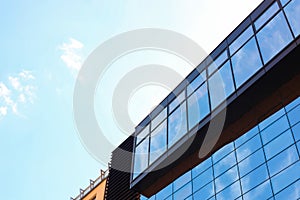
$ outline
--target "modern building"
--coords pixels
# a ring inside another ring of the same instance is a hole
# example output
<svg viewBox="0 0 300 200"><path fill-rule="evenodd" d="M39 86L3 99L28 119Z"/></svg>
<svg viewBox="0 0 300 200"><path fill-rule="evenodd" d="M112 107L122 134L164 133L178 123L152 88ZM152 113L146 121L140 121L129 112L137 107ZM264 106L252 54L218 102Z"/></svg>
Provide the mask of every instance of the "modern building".
<svg viewBox="0 0 300 200"><path fill-rule="evenodd" d="M113 152L108 178L106 200L116 200L149 199L154 200L243 199L300 199L300 45L300 0L265 0L227 37L215 49L209 56L205 59L136 127L135 132Z"/></svg>
<svg viewBox="0 0 300 200"><path fill-rule="evenodd" d="M103 200L105 199L106 185L108 173L108 169L107 171L100 170L100 176L94 180L90 180L90 184L87 188L83 189L80 189L80 192L78 196L74 198L71 197L70 200Z"/></svg>

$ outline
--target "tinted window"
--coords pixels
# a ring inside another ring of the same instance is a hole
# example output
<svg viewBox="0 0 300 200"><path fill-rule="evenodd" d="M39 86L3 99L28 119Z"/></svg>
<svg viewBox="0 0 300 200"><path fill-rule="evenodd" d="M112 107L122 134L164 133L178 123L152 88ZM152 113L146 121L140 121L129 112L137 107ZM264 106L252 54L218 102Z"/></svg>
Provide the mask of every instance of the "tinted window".
<svg viewBox="0 0 300 200"><path fill-rule="evenodd" d="M156 128L151 134L150 143L150 164L165 152L167 148L167 132L166 121L164 121L161 125Z"/></svg>
<svg viewBox="0 0 300 200"><path fill-rule="evenodd" d="M254 38L253 38L244 46L232 57L232 61L233 69L236 85L238 87L239 87L246 81L256 72L262 67L262 63L259 54L257 46Z"/></svg>
<svg viewBox="0 0 300 200"><path fill-rule="evenodd" d="M215 72L209 80L209 88L211 100L212 110L216 107L230 95L232 94L235 89L234 90L234 86L231 68L229 62L225 63L216 73Z"/></svg>
<svg viewBox="0 0 300 200"><path fill-rule="evenodd" d="M286 21L283 14L279 13L264 27L257 33L257 37L258 41L261 51L264 63L265 62L266 63L285 47L293 39L291 33L289 29Z"/></svg>
<svg viewBox="0 0 300 200"><path fill-rule="evenodd" d="M198 123L207 115L210 113L207 87L206 83L205 82L201 87L196 90L188 99L188 121L190 130L192 128Z"/></svg>
<svg viewBox="0 0 300 200"><path fill-rule="evenodd" d="M296 37L300 34L300 22L299 24L300 18L300 1L298 0L293 0L286 6L284 10L287 16L289 22L291 26L293 32Z"/></svg>
<svg viewBox="0 0 300 200"><path fill-rule="evenodd" d="M168 141L169 147L171 146L183 136L187 131L187 127L186 110L186 104L184 103L179 107L170 115L169 114L168 127Z"/></svg>

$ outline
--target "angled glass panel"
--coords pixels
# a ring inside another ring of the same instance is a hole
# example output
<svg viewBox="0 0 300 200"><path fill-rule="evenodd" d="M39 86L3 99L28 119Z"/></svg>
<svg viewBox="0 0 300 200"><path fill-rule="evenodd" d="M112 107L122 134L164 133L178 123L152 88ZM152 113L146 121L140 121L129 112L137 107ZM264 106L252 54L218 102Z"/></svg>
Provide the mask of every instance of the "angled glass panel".
<svg viewBox="0 0 300 200"><path fill-rule="evenodd" d="M271 158L278 153L286 148L294 142L291 131L289 130L285 132L266 145L264 147L266 158L269 159Z"/></svg>
<svg viewBox="0 0 300 200"><path fill-rule="evenodd" d="M162 199L162 200L166 198L172 194L172 184L169 184L169 185L156 194L156 199Z"/></svg>
<svg viewBox="0 0 300 200"><path fill-rule="evenodd" d="M236 164L236 162L235 153L233 152L231 153L224 158L222 159L213 166L214 168L215 177L217 177L223 173Z"/></svg>
<svg viewBox="0 0 300 200"><path fill-rule="evenodd" d="M248 132L241 136L237 139L234 141L236 146L236 148L240 146L246 142L250 139L255 135L258 133L258 128L256 125L255 127L248 131Z"/></svg>
<svg viewBox="0 0 300 200"><path fill-rule="evenodd" d="M276 120L281 117L285 114L284 108L281 109L275 113L273 114L263 121L259 123L259 127L261 131L264 129Z"/></svg>
<svg viewBox="0 0 300 200"><path fill-rule="evenodd" d="M213 180L213 174L212 167L211 167L205 171L198 176L194 179L193 180L193 190L196 191L201 188L205 185Z"/></svg>
<svg viewBox="0 0 300 200"><path fill-rule="evenodd" d="M194 178L204 171L208 169L208 168L212 166L212 164L211 157L209 157L209 158L202 162L198 165L192 169L192 178Z"/></svg>
<svg viewBox="0 0 300 200"><path fill-rule="evenodd" d="M214 184L215 183L211 182L204 187L197 191L194 191L193 198L194 196L194 200L202 199L204 200L208 199L214 195Z"/></svg>
<svg viewBox="0 0 300 200"><path fill-rule="evenodd" d="M188 96L194 91L205 81L206 81L206 70L203 71L193 80L188 84L187 89L187 94Z"/></svg>
<svg viewBox="0 0 300 200"><path fill-rule="evenodd" d="M272 58L291 42L293 39L292 35L288 27L288 25L286 21L282 12L280 12L257 33L257 37L259 45L262 55L264 63L266 63L272 59L270 58Z"/></svg>
<svg viewBox="0 0 300 200"><path fill-rule="evenodd" d="M210 113L209 104L208 93L207 89L207 85L205 82L201 87L196 90L188 99L188 118L189 128L191 129L205 117Z"/></svg>
<svg viewBox="0 0 300 200"><path fill-rule="evenodd" d="M283 6L284 6L291 0L280 0L282 5Z"/></svg>
<svg viewBox="0 0 300 200"><path fill-rule="evenodd" d="M271 179L272 184L274 192L275 193L279 192L280 191L284 188L289 185L295 181L300 178L299 172L300 170L300 163L298 160L298 162L294 164L289 167L272 178Z"/></svg>
<svg viewBox="0 0 300 200"><path fill-rule="evenodd" d="M235 91L234 86L231 68L229 62L226 62L219 70L210 77L209 82L209 87L211 103L212 109L216 108L219 104L223 101Z"/></svg>
<svg viewBox="0 0 300 200"><path fill-rule="evenodd" d="M243 199L245 200L262 199L267 199L272 196L272 192L270 182L268 179L267 181L266 181L260 185L243 195Z"/></svg>
<svg viewBox="0 0 300 200"><path fill-rule="evenodd" d="M296 199L300 199L300 179L294 183L286 188L282 191L276 195L275 194L275 199L278 200L284 200L291 199L289 200Z"/></svg>
<svg viewBox="0 0 300 200"><path fill-rule="evenodd" d="M186 173L182 175L174 181L173 186L174 191L178 190L180 188L184 185L191 181L191 171L190 171L186 172Z"/></svg>
<svg viewBox="0 0 300 200"><path fill-rule="evenodd" d="M253 30L251 26L249 26L241 35L230 44L229 49L232 56L244 43L246 43L247 40L254 34Z"/></svg>
<svg viewBox="0 0 300 200"><path fill-rule="evenodd" d="M192 194L192 185L190 181L189 183L184 186L174 193L173 198L173 200L182 200L186 198L191 194Z"/></svg>
<svg viewBox="0 0 300 200"><path fill-rule="evenodd" d="M292 127L293 134L296 141L299 141L300 139L300 123L296 124L296 125Z"/></svg>
<svg viewBox="0 0 300 200"><path fill-rule="evenodd" d="M237 160L240 161L247 157L251 154L258 150L258 149L262 147L261 140L259 135L257 135L251 139L247 142L242 145L238 148L236 150L237 156Z"/></svg>
<svg viewBox="0 0 300 200"><path fill-rule="evenodd" d="M183 90L180 94L176 96L176 97L169 105L169 112L171 113L184 99L185 101L185 90Z"/></svg>
<svg viewBox="0 0 300 200"><path fill-rule="evenodd" d="M154 117L156 118L152 119L151 124L151 131L155 129L159 123L161 123L167 116L167 108L163 109L157 116Z"/></svg>
<svg viewBox="0 0 300 200"><path fill-rule="evenodd" d="M298 106L292 110L288 113L288 117L291 125L292 126L300 121L300 105Z"/></svg>
<svg viewBox="0 0 300 200"><path fill-rule="evenodd" d="M147 136L136 148L135 152L134 167L134 173L133 178L134 178L144 171L148 166L148 161L149 143L149 136Z"/></svg>
<svg viewBox="0 0 300 200"><path fill-rule="evenodd" d="M238 179L238 175L237 166L235 166L231 168L219 177L215 179L216 191L217 192L221 191L222 190L234 182Z"/></svg>
<svg viewBox="0 0 300 200"><path fill-rule="evenodd" d="M279 9L278 3L276 2L275 2L258 18L254 23L254 24L256 28L256 30L257 30L271 18Z"/></svg>
<svg viewBox="0 0 300 200"><path fill-rule="evenodd" d="M233 69L236 85L237 89L239 87L251 77L256 72L262 67L262 61L261 61L257 46L254 38L253 38L248 42L232 57L232 61Z"/></svg>
<svg viewBox="0 0 300 200"><path fill-rule="evenodd" d="M225 156L232 152L234 150L234 146L233 143L230 143L224 146L216 152L214 153L212 157L215 164L217 162Z"/></svg>
<svg viewBox="0 0 300 200"><path fill-rule="evenodd" d="M283 169L287 167L298 160L298 154L295 145L293 145L270 160L268 162L268 166L270 174L270 176L272 176L277 173L281 171Z"/></svg>
<svg viewBox="0 0 300 200"><path fill-rule="evenodd" d="M261 135L263 143L264 144L268 143L271 140L282 133L282 132L286 131L289 127L288 121L286 116L284 114L284 116L280 118L280 119L276 121L261 132Z"/></svg>
<svg viewBox="0 0 300 200"><path fill-rule="evenodd" d="M218 70L218 67L222 65L228 57L227 52L227 50L225 50L214 60L213 61L208 67L207 69L208 71L208 75L211 75L217 68Z"/></svg>
<svg viewBox="0 0 300 200"><path fill-rule="evenodd" d="M136 144L137 144L149 134L149 125L148 125L139 133L138 134L136 140Z"/></svg>
<svg viewBox="0 0 300 200"><path fill-rule="evenodd" d="M166 120L158 126L151 134L150 143L150 164L163 154L167 149L167 129Z"/></svg>
<svg viewBox="0 0 300 200"><path fill-rule="evenodd" d="M243 192L246 192L262 183L263 182L268 178L268 174L266 164L265 164L252 171L252 172L241 179L241 183Z"/></svg>
<svg viewBox="0 0 300 200"><path fill-rule="evenodd" d="M242 161L238 164L239 166L240 176L242 177L260 165L265 162L264 154L262 149L260 149Z"/></svg>
<svg viewBox="0 0 300 200"><path fill-rule="evenodd" d="M235 199L240 196L241 196L241 193L239 181L236 181L236 182L225 189L216 195L216 199L219 200L228 200Z"/></svg>
<svg viewBox="0 0 300 200"><path fill-rule="evenodd" d="M299 97L285 107L287 112L288 112L293 109L297 106L300 105L300 97Z"/></svg>
<svg viewBox="0 0 300 200"><path fill-rule="evenodd" d="M168 143L169 147L170 147L182 137L187 131L187 127L186 110L186 104L185 101L182 105L175 109L175 111L171 114L169 115L168 126Z"/></svg>
<svg viewBox="0 0 300 200"><path fill-rule="evenodd" d="M298 0L294 0L290 2L284 9L285 12L292 29L293 32L296 38L300 33L300 22L299 24L300 18L300 1Z"/></svg>

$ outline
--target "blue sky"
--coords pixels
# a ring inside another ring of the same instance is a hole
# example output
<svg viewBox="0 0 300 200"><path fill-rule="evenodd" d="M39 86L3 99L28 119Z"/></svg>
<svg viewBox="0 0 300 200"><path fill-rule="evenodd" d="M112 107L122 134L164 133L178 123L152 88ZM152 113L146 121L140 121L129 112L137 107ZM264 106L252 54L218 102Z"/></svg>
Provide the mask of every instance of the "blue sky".
<svg viewBox="0 0 300 200"><path fill-rule="evenodd" d="M1 28L0 37L0 152L1 163L0 172L1 184L0 191L2 199L45 199L68 199L77 195L80 187L85 188L88 184L90 178L95 179L99 174L99 169L106 169L105 165L95 160L85 149L81 143L77 133L73 115L73 94L74 86L79 69L86 58L98 45L116 35L128 31L141 28L160 28L175 31L185 35L195 41L209 53L215 47L262 1L256 0L230 0L225 2L221 0L201 1L194 0L188 1L143 1L139 0L115 1L78 0L74 1L56 0L50 1L16 0L6 1L0 0L0 24ZM136 113L141 118L146 112L163 98L168 92L162 88L155 90L148 88L151 97L154 92L161 91L160 95L145 106L141 102L145 96L137 94L130 104L132 116ZM182 73L188 73L188 69L181 69ZM138 117L133 121L139 121Z"/></svg>

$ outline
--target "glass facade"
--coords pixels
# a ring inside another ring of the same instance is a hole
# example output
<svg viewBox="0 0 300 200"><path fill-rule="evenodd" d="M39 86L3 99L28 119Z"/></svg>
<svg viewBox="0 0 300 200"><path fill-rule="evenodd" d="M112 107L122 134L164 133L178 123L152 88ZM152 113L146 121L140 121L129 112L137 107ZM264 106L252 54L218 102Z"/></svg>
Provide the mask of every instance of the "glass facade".
<svg viewBox="0 0 300 200"><path fill-rule="evenodd" d="M166 152L171 148L190 131L194 129L196 126L201 127L208 116L249 81L254 75L263 70L266 65L279 53L299 36L300 32L300 0L276 0L259 16L253 19L249 17L250 22L243 29L234 39L225 38L225 45L221 46L221 51L214 58L214 63L209 59L205 59L201 65L201 69L196 69L198 75L194 76L189 83L180 89L175 98L167 98L167 103L162 111L150 119L143 130L136 131L135 150L133 169L133 180L154 163ZM228 156L236 157L239 164L243 164L244 159L252 160L259 159L259 154L263 153L269 161L280 152L288 146L276 147L284 139L287 143L293 140L291 136L292 129L287 124L287 116L283 116L270 126L262 125L258 130L252 130L253 134L260 133L247 142L249 144L242 144L237 148L239 141L231 147L236 150ZM222 176L216 168L215 175L221 175L216 181L220 181L225 188L224 180L231 180L230 184L236 181L236 173L239 167L234 165L230 166L225 166L221 163L213 163L215 167L219 166L223 169L230 168L232 173ZM283 134L276 139L272 131L278 131L279 129ZM243 183L250 181L245 176L239 189L243 189ZM261 165L256 173L263 173L265 168ZM212 185L213 189L217 191L224 189ZM263 184L268 185L264 178L259 184ZM190 190L190 186L186 186L185 190ZM236 191L236 195L240 194L241 191ZM293 118L289 123L294 123ZM258 150L264 147L262 152ZM249 157L250 153L253 157ZM260 189L264 189L262 185Z"/></svg>
<svg viewBox="0 0 300 200"><path fill-rule="evenodd" d="M251 199L284 199L295 200L300 198L300 97L299 97L291 103L263 121L246 133L234 141L221 148L210 157L191 170L187 172L178 178L172 183L150 198L152 200L180 200L187 199L191 200L220 199ZM145 197L141 197L142 200L148 200Z"/></svg>

